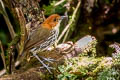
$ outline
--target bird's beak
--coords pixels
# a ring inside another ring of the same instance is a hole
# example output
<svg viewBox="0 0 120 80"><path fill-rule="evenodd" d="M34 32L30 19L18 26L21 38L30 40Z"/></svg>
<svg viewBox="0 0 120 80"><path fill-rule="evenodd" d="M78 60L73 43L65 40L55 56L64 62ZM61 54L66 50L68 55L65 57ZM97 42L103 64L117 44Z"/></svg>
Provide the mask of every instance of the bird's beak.
<svg viewBox="0 0 120 80"><path fill-rule="evenodd" d="M61 19L62 20L68 17L66 16L61 16L60 20Z"/></svg>

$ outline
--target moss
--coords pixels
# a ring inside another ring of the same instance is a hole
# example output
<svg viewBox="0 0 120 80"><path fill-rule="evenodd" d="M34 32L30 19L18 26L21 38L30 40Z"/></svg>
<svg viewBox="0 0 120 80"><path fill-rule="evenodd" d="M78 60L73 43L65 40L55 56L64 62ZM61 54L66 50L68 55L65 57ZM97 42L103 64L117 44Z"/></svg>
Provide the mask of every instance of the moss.
<svg viewBox="0 0 120 80"><path fill-rule="evenodd" d="M107 69L110 69L113 64L113 59L110 57L101 57L97 58L93 57L76 57L65 61L65 64L60 66L58 67L60 68L58 68L61 73L58 75L58 79L59 78L61 79L59 80L63 80L60 78L65 78L67 77L65 76L71 75L76 78L77 79L71 79L73 80L80 79L84 78L82 79L91 80L95 80L97 78L97 74L103 71L107 66ZM68 80L70 79L65 79Z"/></svg>
<svg viewBox="0 0 120 80"><path fill-rule="evenodd" d="M119 71L113 68L109 69L106 69L102 72L99 73L97 79L98 80L120 80L120 72L117 72Z"/></svg>

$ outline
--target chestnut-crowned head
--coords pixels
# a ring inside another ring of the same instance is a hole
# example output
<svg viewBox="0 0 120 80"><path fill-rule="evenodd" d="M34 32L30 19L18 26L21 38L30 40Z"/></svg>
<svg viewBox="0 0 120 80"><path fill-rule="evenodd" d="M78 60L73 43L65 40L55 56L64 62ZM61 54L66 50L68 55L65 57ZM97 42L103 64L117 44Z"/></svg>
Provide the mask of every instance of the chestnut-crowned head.
<svg viewBox="0 0 120 80"><path fill-rule="evenodd" d="M60 15L56 14L53 14L47 18L42 24L42 27L49 29L54 29L56 27L60 26L60 23L62 19Z"/></svg>

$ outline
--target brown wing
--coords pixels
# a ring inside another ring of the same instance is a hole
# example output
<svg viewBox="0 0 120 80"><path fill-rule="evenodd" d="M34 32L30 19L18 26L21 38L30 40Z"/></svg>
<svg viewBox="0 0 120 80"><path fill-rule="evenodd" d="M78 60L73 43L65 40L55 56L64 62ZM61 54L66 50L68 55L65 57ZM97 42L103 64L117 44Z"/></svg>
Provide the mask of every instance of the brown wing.
<svg viewBox="0 0 120 80"><path fill-rule="evenodd" d="M29 39L26 44L25 47L25 51L27 48L27 50L32 48L35 47L39 46L39 45L45 41L48 37L49 35L50 37L50 30L45 28L39 27L41 28L38 28L33 32L32 33L29 38Z"/></svg>

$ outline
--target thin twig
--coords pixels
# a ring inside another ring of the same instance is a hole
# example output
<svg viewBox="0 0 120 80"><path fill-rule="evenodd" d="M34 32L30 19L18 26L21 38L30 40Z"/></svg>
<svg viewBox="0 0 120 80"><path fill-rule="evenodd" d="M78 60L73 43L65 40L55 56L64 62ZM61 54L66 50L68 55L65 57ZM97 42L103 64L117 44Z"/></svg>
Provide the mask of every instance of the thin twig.
<svg viewBox="0 0 120 80"><path fill-rule="evenodd" d="M12 40L15 36L15 32L11 23L8 16L6 11L2 0L0 0L0 4L2 8L3 14L4 12L3 16L5 20L9 30L10 34L12 38Z"/></svg>
<svg viewBox="0 0 120 80"><path fill-rule="evenodd" d="M61 0L58 2L53 6L57 6L64 2L66 0Z"/></svg>
<svg viewBox="0 0 120 80"><path fill-rule="evenodd" d="M76 8L73 13L71 21L70 19L68 24L63 31L59 37L56 43L58 43L64 35L66 32L70 27L74 21L76 17L77 11L79 10L81 2L81 0L78 2L78 3Z"/></svg>
<svg viewBox="0 0 120 80"><path fill-rule="evenodd" d="M5 70L7 70L6 65L5 57L3 48L1 40L0 39L0 43L1 55L3 62Z"/></svg>
<svg viewBox="0 0 120 80"><path fill-rule="evenodd" d="M66 40L70 30L70 28L69 28L66 33L66 35L65 35L63 40L62 42L63 44Z"/></svg>
<svg viewBox="0 0 120 80"><path fill-rule="evenodd" d="M9 31L12 39L15 39L13 38L17 35L16 34L10 21L6 11L5 8L4 4L2 0L0 0L0 6L2 9L3 14L2 14L4 18L7 25ZM19 47L20 49L19 45L18 43L16 47L18 52L19 52Z"/></svg>

